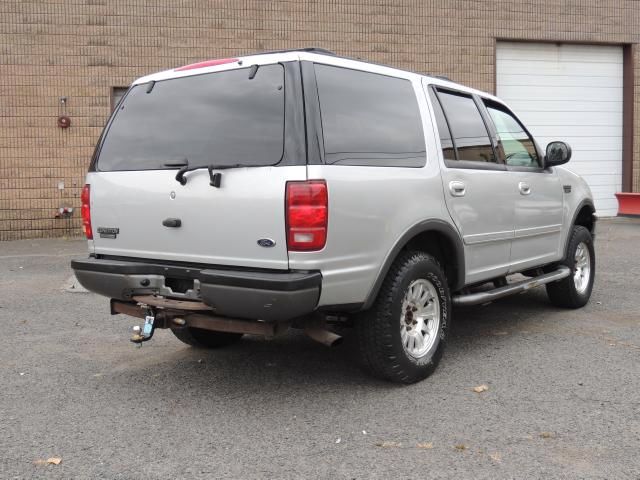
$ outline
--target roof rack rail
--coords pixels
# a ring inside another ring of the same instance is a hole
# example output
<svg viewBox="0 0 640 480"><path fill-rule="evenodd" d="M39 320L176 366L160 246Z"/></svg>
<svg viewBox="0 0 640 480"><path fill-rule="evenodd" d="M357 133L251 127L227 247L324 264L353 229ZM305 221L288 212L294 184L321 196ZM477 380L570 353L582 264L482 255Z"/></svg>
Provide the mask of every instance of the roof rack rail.
<svg viewBox="0 0 640 480"><path fill-rule="evenodd" d="M302 51L321 54L328 55L336 56L337 54L334 52L323 48L313 47L307 47L309 48L305 48L301 49Z"/></svg>
<svg viewBox="0 0 640 480"><path fill-rule="evenodd" d="M259 52L252 55L274 54L282 53L295 52L304 52L315 53L325 55L337 56L336 53L326 49L317 47L306 47L302 48L298 48L270 51ZM253 54L246 54L251 55Z"/></svg>

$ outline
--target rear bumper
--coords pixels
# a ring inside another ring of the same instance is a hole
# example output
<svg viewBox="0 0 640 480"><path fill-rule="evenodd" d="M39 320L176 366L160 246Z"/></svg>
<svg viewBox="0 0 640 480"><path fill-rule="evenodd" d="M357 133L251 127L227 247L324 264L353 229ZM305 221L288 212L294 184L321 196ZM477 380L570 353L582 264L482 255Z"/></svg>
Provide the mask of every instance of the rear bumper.
<svg viewBox="0 0 640 480"><path fill-rule="evenodd" d="M179 266L150 261L128 261L90 258L83 260L72 260L71 265L79 282L88 290L110 298L128 301L135 295L146 295L153 294L185 300L199 300L212 307L215 315L245 319L271 321L284 321L308 314L316 309L320 295L322 280L321 272L274 272ZM193 287L183 292L174 292L171 287L171 280L193 280Z"/></svg>

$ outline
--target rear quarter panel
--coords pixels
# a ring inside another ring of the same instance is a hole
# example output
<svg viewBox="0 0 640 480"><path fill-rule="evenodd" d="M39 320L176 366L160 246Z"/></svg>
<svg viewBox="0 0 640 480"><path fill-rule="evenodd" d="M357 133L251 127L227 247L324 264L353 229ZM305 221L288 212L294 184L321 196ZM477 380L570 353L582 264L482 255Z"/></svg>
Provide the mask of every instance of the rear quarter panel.
<svg viewBox="0 0 640 480"><path fill-rule="evenodd" d="M425 139L427 162L423 168L367 167L339 165L311 165L307 166L309 179L326 179L329 196L329 218L327 244L321 252L289 252L290 269L300 269L321 270L323 277L322 289L319 306L363 303L370 293L387 257L404 233L416 224L426 219L437 219L452 223L443 202L443 190L434 131L430 120L431 116L418 78L413 81L421 114Z"/></svg>

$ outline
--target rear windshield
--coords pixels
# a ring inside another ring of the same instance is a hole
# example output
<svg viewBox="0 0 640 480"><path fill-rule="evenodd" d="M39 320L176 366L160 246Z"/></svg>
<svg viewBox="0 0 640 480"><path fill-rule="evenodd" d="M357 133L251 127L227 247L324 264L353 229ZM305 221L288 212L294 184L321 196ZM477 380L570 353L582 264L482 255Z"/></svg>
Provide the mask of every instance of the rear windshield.
<svg viewBox="0 0 640 480"><path fill-rule="evenodd" d="M282 160L284 146L284 70L280 64L260 66L253 79L249 78L250 68L179 78L134 86L128 93L116 112L100 148L97 169L101 171L130 170L145 170L169 168L187 160L189 167L216 165L260 166L275 165Z"/></svg>

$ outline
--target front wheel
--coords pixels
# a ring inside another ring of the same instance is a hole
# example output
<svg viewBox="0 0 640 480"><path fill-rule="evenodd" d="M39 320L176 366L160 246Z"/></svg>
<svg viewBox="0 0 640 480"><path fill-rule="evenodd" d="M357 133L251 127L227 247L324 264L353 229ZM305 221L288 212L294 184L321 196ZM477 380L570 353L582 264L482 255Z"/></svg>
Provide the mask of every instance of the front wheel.
<svg viewBox="0 0 640 480"><path fill-rule="evenodd" d="M583 306L589 301L594 283L596 262L593 240L589 230L581 226L574 226L570 238L565 259L560 263L571 269L571 275L557 282L550 283L545 286L551 303L559 307L572 308L579 308Z"/></svg>
<svg viewBox="0 0 640 480"><path fill-rule="evenodd" d="M435 370L443 353L451 308L450 292L443 272L437 261L431 256L422 252L405 252L395 261L385 279L373 307L358 318L356 328L361 355L364 365L373 375L388 380L401 383L414 383L427 377Z"/></svg>

